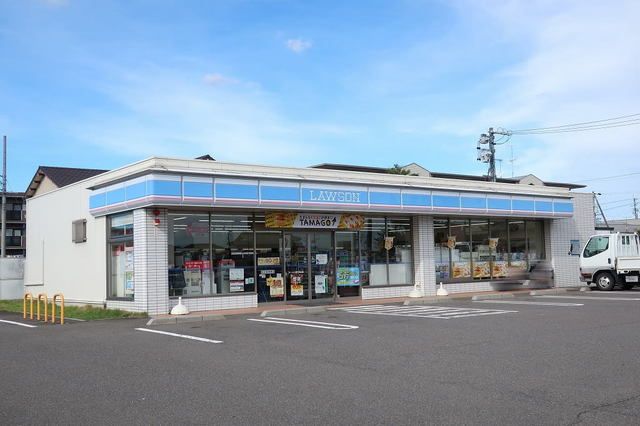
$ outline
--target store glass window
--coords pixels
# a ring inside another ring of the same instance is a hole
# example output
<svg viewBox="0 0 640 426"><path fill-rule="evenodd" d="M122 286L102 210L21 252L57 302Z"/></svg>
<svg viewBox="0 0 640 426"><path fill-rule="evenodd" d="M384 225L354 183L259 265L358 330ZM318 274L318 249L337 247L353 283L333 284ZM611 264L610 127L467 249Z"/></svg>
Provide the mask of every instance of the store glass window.
<svg viewBox="0 0 640 426"><path fill-rule="evenodd" d="M491 252L489 242L489 225L487 219L470 219L471 234L472 262L473 279L487 279L491 277Z"/></svg>
<svg viewBox="0 0 640 426"><path fill-rule="evenodd" d="M110 299L122 299L133 300L135 295L134 264L133 219L133 213L126 213L109 217L108 236L108 285L107 294Z"/></svg>
<svg viewBox="0 0 640 426"><path fill-rule="evenodd" d="M476 279L522 278L536 263L545 258L544 221L532 220L491 218L453 219L436 218L434 222L434 248L436 279L444 281Z"/></svg>
<svg viewBox="0 0 640 426"><path fill-rule="evenodd" d="M256 231L256 238L257 289L259 302L276 301L284 300L284 288L282 258L282 233L278 231Z"/></svg>
<svg viewBox="0 0 640 426"><path fill-rule="evenodd" d="M358 232L336 232L335 236L336 240L337 280L337 285L338 295L342 297L355 296L359 295L359 288L362 278L362 272L360 268L359 243Z"/></svg>
<svg viewBox="0 0 640 426"><path fill-rule="evenodd" d="M388 250L389 266L389 284L409 284L413 283L412 240L411 233L411 218L387 218L387 243L392 247Z"/></svg>
<svg viewBox="0 0 640 426"><path fill-rule="evenodd" d="M110 232L109 234L110 238L119 238L124 237L133 236L133 212L123 214L119 215L115 215L110 218L111 223L110 228Z"/></svg>
<svg viewBox="0 0 640 426"><path fill-rule="evenodd" d="M363 229L359 232L361 256L360 259L361 279L362 285L369 285L373 286L380 285L386 285L389 283L387 273L387 252L385 248L386 225L385 218L366 218Z"/></svg>
<svg viewBox="0 0 640 426"><path fill-rule="evenodd" d="M506 278L508 274L509 247L507 219L491 219L490 224L490 250L492 254L492 278Z"/></svg>
<svg viewBox="0 0 640 426"><path fill-rule="evenodd" d="M211 219L211 236L214 283L217 294L229 294L255 291L253 215L219 214L212 214Z"/></svg>
<svg viewBox="0 0 640 426"><path fill-rule="evenodd" d="M515 220L509 222L510 257L509 262L510 267L516 270L527 271L526 244L526 229L524 220Z"/></svg>
<svg viewBox="0 0 640 426"><path fill-rule="evenodd" d="M438 282L448 280L450 279L450 256L449 249L447 245L449 232L448 219L434 219L434 256L436 272L436 281Z"/></svg>
<svg viewBox="0 0 640 426"><path fill-rule="evenodd" d="M526 223L527 243L528 259L530 267L534 265L545 258L544 235L544 222L540 221L528 221Z"/></svg>
<svg viewBox="0 0 640 426"><path fill-rule="evenodd" d="M169 297L181 296L188 297L216 294L211 272L209 218L209 214L179 213L168 213L168 261Z"/></svg>
<svg viewBox="0 0 640 426"><path fill-rule="evenodd" d="M448 244L451 249L451 261L452 279L471 278L471 240L469 220L450 219L450 227L448 240Z"/></svg>

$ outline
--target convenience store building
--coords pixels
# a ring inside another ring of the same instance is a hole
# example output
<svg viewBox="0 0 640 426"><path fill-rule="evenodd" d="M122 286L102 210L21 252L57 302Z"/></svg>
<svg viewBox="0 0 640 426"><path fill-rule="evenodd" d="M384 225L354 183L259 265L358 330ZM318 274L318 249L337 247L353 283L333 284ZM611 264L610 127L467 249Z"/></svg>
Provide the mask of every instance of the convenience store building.
<svg viewBox="0 0 640 426"><path fill-rule="evenodd" d="M427 295L435 294L437 283L443 282L450 293L520 287L526 283L530 272L541 265L553 269L553 286L578 286L578 257L571 252L594 233L593 201L591 193L576 192L580 185L544 182L532 175L489 182L479 177L430 172L413 163L406 168L417 175L395 175L378 168L326 164L307 168L293 168L223 163L218 161L151 158L42 194L27 199L27 253L25 265L25 287L33 293L64 293L66 300L154 314L167 314L180 296L191 311L252 307L274 301L304 304L354 297L365 299L407 296L416 285Z"/></svg>

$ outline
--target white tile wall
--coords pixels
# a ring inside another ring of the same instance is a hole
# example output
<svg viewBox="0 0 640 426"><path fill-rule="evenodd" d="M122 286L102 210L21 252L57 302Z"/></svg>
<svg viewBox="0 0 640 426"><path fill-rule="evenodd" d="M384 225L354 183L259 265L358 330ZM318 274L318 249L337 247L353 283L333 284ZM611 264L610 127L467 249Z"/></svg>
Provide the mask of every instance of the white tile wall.
<svg viewBox="0 0 640 426"><path fill-rule="evenodd" d="M135 294L133 302L125 301L107 301L107 307L136 311L147 312L151 315L164 314L169 313L167 255L167 212L163 209L158 209L159 215L153 215L153 209L136 209L134 213L134 266ZM156 217L160 222L157 226L155 223Z"/></svg>
<svg viewBox="0 0 640 426"><path fill-rule="evenodd" d="M435 275L433 218L429 216L415 216L413 219L413 238L415 283L423 287L425 295L429 296L435 295L436 289Z"/></svg>
<svg viewBox="0 0 640 426"><path fill-rule="evenodd" d="M364 300L382 298L407 297L409 293L414 287L412 286L401 286L383 287L377 288L375 286L371 287L362 287L362 299Z"/></svg>
<svg viewBox="0 0 640 426"><path fill-rule="evenodd" d="M182 302L191 312L200 311L232 309L253 308L257 307L257 295L253 294L246 295L227 296L213 297L182 298ZM178 304L178 299L172 299L168 300L171 308Z"/></svg>
<svg viewBox="0 0 640 426"><path fill-rule="evenodd" d="M593 212L593 195L589 193L574 193L574 215L572 218L560 219L554 219L549 221L548 248L554 272L554 283L556 287L560 287L577 286L581 284L579 280L579 257L568 255L571 240L576 239L580 240L581 246L584 246L589 236L595 234L595 220Z"/></svg>
<svg viewBox="0 0 640 426"><path fill-rule="evenodd" d="M476 292L488 291L492 291L495 289L491 286L491 282L475 282L453 283L445 284L444 286L447 291L451 294L459 293Z"/></svg>

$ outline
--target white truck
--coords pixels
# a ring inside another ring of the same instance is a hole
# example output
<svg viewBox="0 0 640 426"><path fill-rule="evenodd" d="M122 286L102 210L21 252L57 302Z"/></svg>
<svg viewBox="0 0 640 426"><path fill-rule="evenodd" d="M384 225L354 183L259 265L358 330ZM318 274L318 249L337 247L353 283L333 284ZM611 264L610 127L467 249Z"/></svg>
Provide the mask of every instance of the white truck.
<svg viewBox="0 0 640 426"><path fill-rule="evenodd" d="M591 236L580 255L580 277L581 281L595 284L598 289L608 291L619 285L626 290L630 289L639 284L640 266L640 237L634 233L611 233Z"/></svg>

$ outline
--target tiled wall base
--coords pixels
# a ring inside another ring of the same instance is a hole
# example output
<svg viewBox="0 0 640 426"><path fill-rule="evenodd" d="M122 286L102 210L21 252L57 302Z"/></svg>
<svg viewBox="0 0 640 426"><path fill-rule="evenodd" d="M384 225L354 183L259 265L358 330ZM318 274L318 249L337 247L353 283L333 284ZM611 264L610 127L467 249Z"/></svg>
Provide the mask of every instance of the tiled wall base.
<svg viewBox="0 0 640 426"><path fill-rule="evenodd" d="M213 297L183 298L182 302L191 312L200 311L231 309L253 308L257 307L257 295L253 294L248 295ZM172 299L169 300L171 309L178 304L178 299Z"/></svg>
<svg viewBox="0 0 640 426"><path fill-rule="evenodd" d="M145 307L142 303L133 301L109 300L107 300L107 309L118 309L131 312L146 312Z"/></svg>
<svg viewBox="0 0 640 426"><path fill-rule="evenodd" d="M525 285L524 282L510 282L498 281L494 282L488 281L477 281L479 282L457 283L444 284L444 288L451 294L458 293L473 293L483 291L502 291L517 290L531 288Z"/></svg>
<svg viewBox="0 0 640 426"><path fill-rule="evenodd" d="M445 284L444 287L450 294L458 293L473 292L490 291L494 290L489 282L468 282L464 283L453 283Z"/></svg>
<svg viewBox="0 0 640 426"><path fill-rule="evenodd" d="M406 297L409 293L415 286L394 286L392 287L383 287L379 288L371 287L362 287L362 300L383 298Z"/></svg>

